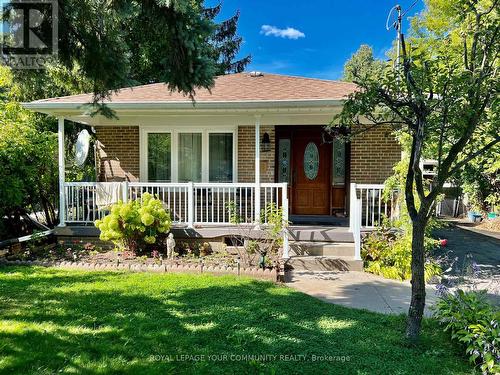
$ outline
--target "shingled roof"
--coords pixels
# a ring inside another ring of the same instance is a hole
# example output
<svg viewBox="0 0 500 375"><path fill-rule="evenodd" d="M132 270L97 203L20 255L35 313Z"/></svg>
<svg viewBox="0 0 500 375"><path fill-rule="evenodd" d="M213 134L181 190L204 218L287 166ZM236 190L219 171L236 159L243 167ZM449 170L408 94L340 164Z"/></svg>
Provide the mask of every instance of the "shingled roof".
<svg viewBox="0 0 500 375"><path fill-rule="evenodd" d="M313 100L341 100L356 89L356 85L347 82L307 78L264 73L264 74L237 73L216 77L214 86L211 90L203 89L196 90L195 101L200 103L221 102L263 101L290 101ZM153 103L192 102L189 97L177 92L170 92L166 85L162 83L156 83L120 89L119 91L111 95L110 103ZM82 94L39 100L31 103L89 103L92 99L92 94Z"/></svg>

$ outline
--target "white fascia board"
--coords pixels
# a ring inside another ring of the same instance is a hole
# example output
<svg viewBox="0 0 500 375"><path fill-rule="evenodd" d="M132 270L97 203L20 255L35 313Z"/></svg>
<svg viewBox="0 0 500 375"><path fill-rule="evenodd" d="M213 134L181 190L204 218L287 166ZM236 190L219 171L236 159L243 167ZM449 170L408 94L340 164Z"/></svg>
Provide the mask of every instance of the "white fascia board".
<svg viewBox="0 0 500 375"><path fill-rule="evenodd" d="M165 110L190 110L194 111L199 110L247 110L251 109L256 110L262 109L264 110L275 109L337 107L342 105L343 100L333 99L305 99L303 100L291 100L245 101L222 101L200 102L181 101L163 102L137 102L105 103L109 108L115 110L156 110L160 111ZM36 111L49 114L65 112L80 112L90 110L89 103L73 102L38 102L21 103L25 108Z"/></svg>

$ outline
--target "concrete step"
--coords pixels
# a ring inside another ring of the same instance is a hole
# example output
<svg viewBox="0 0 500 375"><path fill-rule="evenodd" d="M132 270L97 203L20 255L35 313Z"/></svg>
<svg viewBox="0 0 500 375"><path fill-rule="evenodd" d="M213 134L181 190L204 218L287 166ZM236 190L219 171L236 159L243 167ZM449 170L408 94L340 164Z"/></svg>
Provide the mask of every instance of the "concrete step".
<svg viewBox="0 0 500 375"><path fill-rule="evenodd" d="M363 271L363 264L362 260L355 260L353 256L293 256L288 260L287 264L289 268L295 271Z"/></svg>
<svg viewBox="0 0 500 375"><path fill-rule="evenodd" d="M330 242L339 242L346 243L354 242L354 238L348 227L342 227L320 226L315 225L305 226L297 226L291 225L289 228L289 239L292 241L307 241Z"/></svg>
<svg viewBox="0 0 500 375"><path fill-rule="evenodd" d="M342 257L345 256L349 257L349 256L353 257L355 253L354 243L346 242L337 243L327 242L294 241L290 242L290 254L300 256L338 256Z"/></svg>

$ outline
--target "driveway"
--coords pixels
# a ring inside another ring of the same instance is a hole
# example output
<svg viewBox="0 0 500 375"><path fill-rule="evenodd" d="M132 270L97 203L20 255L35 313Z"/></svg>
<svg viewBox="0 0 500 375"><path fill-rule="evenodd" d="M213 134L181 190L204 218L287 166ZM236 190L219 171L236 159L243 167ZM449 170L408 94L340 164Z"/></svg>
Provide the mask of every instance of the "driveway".
<svg viewBox="0 0 500 375"><path fill-rule="evenodd" d="M442 263L444 273L442 278L452 284L457 284L461 287L471 287L475 286L481 289L487 289L489 294L496 297L497 301L500 297L500 239L480 231L476 229L470 230L457 223L450 223L449 227L443 228L435 231L436 237L449 240L447 246L441 249L433 255ZM474 272L471 266L474 261L478 265Z"/></svg>

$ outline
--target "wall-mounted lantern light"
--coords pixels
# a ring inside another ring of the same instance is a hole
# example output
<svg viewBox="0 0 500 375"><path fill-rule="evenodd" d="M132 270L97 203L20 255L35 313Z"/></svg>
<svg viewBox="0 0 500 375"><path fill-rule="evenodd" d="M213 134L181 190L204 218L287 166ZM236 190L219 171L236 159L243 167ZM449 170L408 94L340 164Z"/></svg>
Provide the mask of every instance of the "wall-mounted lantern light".
<svg viewBox="0 0 500 375"><path fill-rule="evenodd" d="M263 135L261 144L261 148L262 152L266 152L270 151L271 147L271 143L269 134L266 131Z"/></svg>

